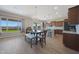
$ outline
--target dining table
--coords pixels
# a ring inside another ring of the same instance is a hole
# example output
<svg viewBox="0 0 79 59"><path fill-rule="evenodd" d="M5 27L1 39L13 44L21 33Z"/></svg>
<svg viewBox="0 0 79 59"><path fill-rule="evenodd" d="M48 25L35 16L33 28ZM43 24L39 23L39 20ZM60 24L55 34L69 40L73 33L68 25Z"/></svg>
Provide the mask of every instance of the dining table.
<svg viewBox="0 0 79 59"><path fill-rule="evenodd" d="M35 30L37 31L34 30L30 33L33 34L34 34L36 38L36 46L38 42L38 35L42 35L40 34L44 31L42 30Z"/></svg>

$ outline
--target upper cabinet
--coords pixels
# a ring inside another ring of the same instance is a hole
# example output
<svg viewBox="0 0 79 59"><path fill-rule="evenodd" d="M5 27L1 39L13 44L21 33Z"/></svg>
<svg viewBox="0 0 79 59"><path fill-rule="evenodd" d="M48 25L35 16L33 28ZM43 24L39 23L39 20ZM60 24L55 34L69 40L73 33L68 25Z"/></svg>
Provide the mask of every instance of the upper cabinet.
<svg viewBox="0 0 79 59"><path fill-rule="evenodd" d="M64 21L51 21L50 24L57 27L62 27L64 25Z"/></svg>
<svg viewBox="0 0 79 59"><path fill-rule="evenodd" d="M69 8L68 13L68 20L69 24L79 24L79 6L74 6L76 7Z"/></svg>

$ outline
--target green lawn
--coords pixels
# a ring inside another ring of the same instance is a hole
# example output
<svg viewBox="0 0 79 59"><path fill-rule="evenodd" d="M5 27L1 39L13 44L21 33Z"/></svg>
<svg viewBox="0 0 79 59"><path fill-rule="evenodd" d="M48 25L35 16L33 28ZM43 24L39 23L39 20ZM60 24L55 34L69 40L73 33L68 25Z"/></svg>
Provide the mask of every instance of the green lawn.
<svg viewBox="0 0 79 59"><path fill-rule="evenodd" d="M19 30L1 30L4 32L19 32Z"/></svg>

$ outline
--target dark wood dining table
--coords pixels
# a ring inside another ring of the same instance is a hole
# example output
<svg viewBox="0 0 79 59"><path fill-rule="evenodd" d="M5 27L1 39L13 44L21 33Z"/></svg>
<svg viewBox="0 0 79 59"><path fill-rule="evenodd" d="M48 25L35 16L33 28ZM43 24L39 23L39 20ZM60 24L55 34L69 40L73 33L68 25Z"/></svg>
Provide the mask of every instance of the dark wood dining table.
<svg viewBox="0 0 79 59"><path fill-rule="evenodd" d="M33 34L36 36L36 46L38 42L38 35L39 35L44 31L42 30L38 30L34 31L34 30L30 33Z"/></svg>

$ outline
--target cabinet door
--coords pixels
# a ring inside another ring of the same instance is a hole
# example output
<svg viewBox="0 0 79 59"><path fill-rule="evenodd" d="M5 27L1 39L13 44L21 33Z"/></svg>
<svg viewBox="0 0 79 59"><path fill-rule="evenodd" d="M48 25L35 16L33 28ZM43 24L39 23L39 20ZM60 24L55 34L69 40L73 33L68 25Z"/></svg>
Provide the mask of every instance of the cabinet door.
<svg viewBox="0 0 79 59"><path fill-rule="evenodd" d="M68 34L64 33L63 36L63 42L65 46L75 50L79 51L79 35L75 34Z"/></svg>
<svg viewBox="0 0 79 59"><path fill-rule="evenodd" d="M78 7L73 7L75 8L70 8L68 13L69 23L71 24L75 24L79 22L77 22L78 18Z"/></svg>
<svg viewBox="0 0 79 59"><path fill-rule="evenodd" d="M76 38L74 34L68 34L64 33L63 36L63 40L64 44L70 47L74 46L75 45L74 42Z"/></svg>
<svg viewBox="0 0 79 59"><path fill-rule="evenodd" d="M78 10L78 17L77 24L79 24L79 7Z"/></svg>

